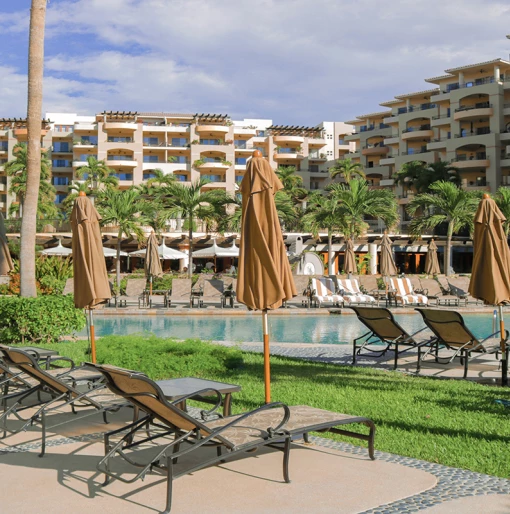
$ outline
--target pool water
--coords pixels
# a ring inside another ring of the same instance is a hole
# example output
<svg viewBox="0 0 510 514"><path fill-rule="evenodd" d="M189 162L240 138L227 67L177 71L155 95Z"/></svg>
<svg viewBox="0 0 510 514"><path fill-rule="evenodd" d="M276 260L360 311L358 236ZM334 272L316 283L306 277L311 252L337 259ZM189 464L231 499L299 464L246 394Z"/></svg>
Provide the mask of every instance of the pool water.
<svg viewBox="0 0 510 514"><path fill-rule="evenodd" d="M260 342L262 338L262 318L260 314L241 316L141 316L96 316L95 321L96 336L114 335L124 335L147 332L163 337L174 337L179 339L194 338L209 340L240 342ZM354 315L269 315L269 323L270 341L275 342L298 343L346 344L367 331ZM465 322L477 337L484 337L492 332L492 312L488 313L464 315ZM417 314L398 314L394 317L410 334L424 326L421 317ZM86 331L82 331L79 335L86 336Z"/></svg>

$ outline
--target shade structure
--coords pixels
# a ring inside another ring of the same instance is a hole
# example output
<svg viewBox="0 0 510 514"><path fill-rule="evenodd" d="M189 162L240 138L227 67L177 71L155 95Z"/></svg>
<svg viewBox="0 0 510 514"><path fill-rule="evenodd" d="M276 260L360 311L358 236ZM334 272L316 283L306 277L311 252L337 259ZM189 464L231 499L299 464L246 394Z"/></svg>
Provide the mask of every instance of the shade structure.
<svg viewBox="0 0 510 514"><path fill-rule="evenodd" d="M0 213L0 275L6 275L13 269L13 265L8 245L5 228L4 221L2 213Z"/></svg>
<svg viewBox="0 0 510 514"><path fill-rule="evenodd" d="M150 293L152 296L152 282L154 276L158 277L162 275L163 273L159 256L158 249L158 242L154 232L151 232L147 240L146 252L144 268L146 277L149 279L150 285Z"/></svg>
<svg viewBox="0 0 510 514"><path fill-rule="evenodd" d="M354 245L352 239L346 239L345 245L344 272L348 274L353 274L357 272L356 258L354 251Z"/></svg>
<svg viewBox="0 0 510 514"><path fill-rule="evenodd" d="M507 386L507 357L505 349L506 345L502 304L510 303L510 252L503 227L503 223L506 219L494 201L486 194L480 203L474 219L474 232L473 247L474 253L472 271L469 288L469 293L475 298L483 300L487 304L499 306L502 356L502 384Z"/></svg>
<svg viewBox="0 0 510 514"><path fill-rule="evenodd" d="M104 257L117 257L117 250L111 248L103 247L103 253ZM129 256L127 252L121 251L120 254L121 257Z"/></svg>
<svg viewBox="0 0 510 514"><path fill-rule="evenodd" d="M71 216L71 223L73 236L72 243L74 282L74 303L77 308L86 308L89 312L89 320L92 360L96 361L94 326L92 310L111 298L110 289L106 267L99 224L100 216L88 198L80 195L75 201Z"/></svg>
<svg viewBox="0 0 510 514"><path fill-rule="evenodd" d="M284 301L288 300L297 294L288 259L274 199L275 193L284 187L265 159L255 155L249 162L243 179L240 186L242 197L242 222L240 252L238 269L237 300L252 310L262 310L263 316L265 399L266 403L270 403L270 382L269 341L267 311L281 306Z"/></svg>
<svg viewBox="0 0 510 514"><path fill-rule="evenodd" d="M226 248L217 246L215 239L212 246L195 251L192 253L192 257L201 258L228 257L233 258L239 257L240 252L239 247L236 246L234 241L231 246Z"/></svg>
<svg viewBox="0 0 510 514"><path fill-rule="evenodd" d="M431 239L429 243L426 257L425 266L425 273L429 275L438 275L441 273L437 254L437 246L434 240L435 239Z"/></svg>
<svg viewBox="0 0 510 514"><path fill-rule="evenodd" d="M158 253L159 259L166 260L174 260L181 259L189 257L183 252L167 247L164 242L158 246ZM146 258L146 251L147 250L143 249L128 253L131 256L136 256Z"/></svg>
<svg viewBox="0 0 510 514"><path fill-rule="evenodd" d="M68 256L72 255L73 251L69 248L63 247L60 240L59 240L58 244L56 247L48 248L44 250L43 249L40 253L44 255L63 256ZM74 243L74 239L73 237L73 241Z"/></svg>
<svg viewBox="0 0 510 514"><path fill-rule="evenodd" d="M397 274L397 269L394 261L393 254L391 246L392 242L386 232L385 232L381 241L380 252L380 271L381 275L386 276L391 276Z"/></svg>

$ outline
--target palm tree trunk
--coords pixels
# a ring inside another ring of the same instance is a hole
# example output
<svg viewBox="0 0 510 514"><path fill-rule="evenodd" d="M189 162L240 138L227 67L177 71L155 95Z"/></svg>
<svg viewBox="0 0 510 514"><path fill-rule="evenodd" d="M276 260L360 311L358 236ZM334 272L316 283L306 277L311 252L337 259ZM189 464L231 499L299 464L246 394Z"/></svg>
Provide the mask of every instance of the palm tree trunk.
<svg viewBox="0 0 510 514"><path fill-rule="evenodd" d="M189 226L188 230L189 246L189 254L188 273L188 277L192 279L193 269L192 253L193 251L193 213L191 212L189 216Z"/></svg>
<svg viewBox="0 0 510 514"><path fill-rule="evenodd" d="M116 261L116 282L118 290L120 291L120 259L121 245L122 231L119 231L118 236L117 250Z"/></svg>
<svg viewBox="0 0 510 514"><path fill-rule="evenodd" d="M44 60L44 38L46 7L46 0L32 0L30 20L29 52L28 59L28 89L27 122L28 141L26 190L21 229L20 260L20 295L24 297L35 297L37 293L36 289L35 266L36 223L41 167L41 128Z"/></svg>
<svg viewBox="0 0 510 514"><path fill-rule="evenodd" d="M451 260L451 246L453 231L453 222L450 221L448 224L447 236L444 267L444 272L446 276L450 276Z"/></svg>
<svg viewBox="0 0 510 514"><path fill-rule="evenodd" d="M328 269L329 275L334 275L336 274L335 270L334 261L334 253L332 247L332 233L331 229L328 229Z"/></svg>

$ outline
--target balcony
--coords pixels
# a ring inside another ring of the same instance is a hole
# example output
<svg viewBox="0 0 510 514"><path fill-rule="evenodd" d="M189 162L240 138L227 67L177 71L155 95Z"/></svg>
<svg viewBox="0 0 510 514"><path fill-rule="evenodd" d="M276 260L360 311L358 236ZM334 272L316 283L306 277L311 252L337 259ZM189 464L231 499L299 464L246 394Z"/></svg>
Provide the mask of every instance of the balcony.
<svg viewBox="0 0 510 514"><path fill-rule="evenodd" d="M6 192L7 188L7 185L3 183L0 183L0 192Z"/></svg>
<svg viewBox="0 0 510 514"><path fill-rule="evenodd" d="M193 167L201 171L209 169L218 170L226 170L233 165L228 161L223 160L203 159L199 159L193 163Z"/></svg>
<svg viewBox="0 0 510 514"><path fill-rule="evenodd" d="M229 126L219 125L214 125L200 124L195 127L195 131L200 134L211 133L215 133L226 134L229 132L230 128Z"/></svg>
<svg viewBox="0 0 510 514"><path fill-rule="evenodd" d="M117 122L104 122L103 128L108 131L109 130L121 130L136 131L138 128L138 124L133 122L119 122L115 121Z"/></svg>
<svg viewBox="0 0 510 514"><path fill-rule="evenodd" d="M490 184L489 182L485 182L482 184L477 184L469 185L463 184L463 189L467 190L468 191L479 191L490 192Z"/></svg>
<svg viewBox="0 0 510 514"><path fill-rule="evenodd" d="M490 161L483 152L479 152L479 153L473 156L465 154L457 154L455 158L451 160L451 164L455 167L459 169L482 168L486 168L490 166Z"/></svg>
<svg viewBox="0 0 510 514"><path fill-rule="evenodd" d="M456 138L463 138L480 137L489 134L491 134L490 129L489 131L487 126L487 130L469 132L467 131L463 131L462 133L453 135Z"/></svg>
<svg viewBox="0 0 510 514"><path fill-rule="evenodd" d="M382 179L384 180L380 180L379 185L384 187L393 186L394 184L394 179Z"/></svg>
<svg viewBox="0 0 510 514"><path fill-rule="evenodd" d="M431 122L431 127L438 127L443 126L450 125L451 121L451 114L443 114L436 116L432 117Z"/></svg>
<svg viewBox="0 0 510 514"><path fill-rule="evenodd" d="M234 135L255 136L257 132L257 128L241 127L234 127Z"/></svg>
<svg viewBox="0 0 510 514"><path fill-rule="evenodd" d="M75 123L74 126L74 132L84 131L91 132L91 131L96 132L97 130L97 124L93 123L84 123L80 122L82 123Z"/></svg>
<svg viewBox="0 0 510 514"><path fill-rule="evenodd" d="M416 127L410 127L404 130L401 135L401 140L408 140L429 138L433 137L434 133L429 124L424 126Z"/></svg>
<svg viewBox="0 0 510 514"><path fill-rule="evenodd" d="M73 141L73 148L80 149L90 149L96 147L97 147L98 143L96 140L91 141L86 139L82 139L78 140Z"/></svg>
<svg viewBox="0 0 510 514"><path fill-rule="evenodd" d="M493 115L493 108L491 103L484 103L467 106L462 106L456 109L454 113L454 121L465 120L472 120L485 117L489 117Z"/></svg>
<svg viewBox="0 0 510 514"><path fill-rule="evenodd" d="M106 162L107 166L118 168L116 167L136 167L139 163L130 156L107 156Z"/></svg>
<svg viewBox="0 0 510 514"><path fill-rule="evenodd" d="M143 132L173 133L184 134L190 132L190 126L171 125L159 124L161 125L149 124L143 123Z"/></svg>
<svg viewBox="0 0 510 514"><path fill-rule="evenodd" d="M389 147L388 147L383 144L377 146L373 145L369 145L365 146L361 149L361 154L365 156L380 155L385 155L389 153Z"/></svg>
<svg viewBox="0 0 510 514"><path fill-rule="evenodd" d="M399 115L396 113L390 116L383 119L383 122L386 124L393 124L398 123L399 119Z"/></svg>
<svg viewBox="0 0 510 514"><path fill-rule="evenodd" d="M391 136L384 139L383 143L386 145L398 144L400 142L400 138L399 134L392 134Z"/></svg>
<svg viewBox="0 0 510 514"><path fill-rule="evenodd" d="M395 164L395 156L390 156L383 159L380 159L379 163L383 166L391 165Z"/></svg>
<svg viewBox="0 0 510 514"><path fill-rule="evenodd" d="M277 136L273 136L273 142L276 144L300 144L304 143L304 137L299 136L283 135L279 135Z"/></svg>
<svg viewBox="0 0 510 514"><path fill-rule="evenodd" d="M324 162L327 161L327 155L323 153L314 152L310 152L308 155L308 159L311 160Z"/></svg>
<svg viewBox="0 0 510 514"><path fill-rule="evenodd" d="M323 147L327 145L327 143L325 139L323 138L308 138L308 143L309 147Z"/></svg>

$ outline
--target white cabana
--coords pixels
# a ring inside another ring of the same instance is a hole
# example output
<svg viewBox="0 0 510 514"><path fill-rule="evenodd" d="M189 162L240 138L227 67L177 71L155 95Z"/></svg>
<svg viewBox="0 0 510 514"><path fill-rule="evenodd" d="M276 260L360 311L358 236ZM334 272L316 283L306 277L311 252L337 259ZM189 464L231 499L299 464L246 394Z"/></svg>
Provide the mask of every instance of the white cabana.
<svg viewBox="0 0 510 514"><path fill-rule="evenodd" d="M212 246L199 250L193 252L192 255L195 258L209 258L222 257L239 258L239 248L235 245L235 241L233 241L232 246L227 248L219 247L214 239Z"/></svg>
<svg viewBox="0 0 510 514"><path fill-rule="evenodd" d="M69 248L63 247L60 240L59 240L58 244L56 247L48 248L44 250L43 249L40 253L44 255L61 256L69 256L72 254L72 250Z"/></svg>
<svg viewBox="0 0 510 514"><path fill-rule="evenodd" d="M117 254L117 250L115 249L104 247L103 248L103 253L105 257L115 257L116 259ZM128 253L123 251L121 251L120 254L121 258L122 257L128 256Z"/></svg>
<svg viewBox="0 0 510 514"><path fill-rule="evenodd" d="M167 247L164 242L158 247L158 254L160 259L165 260L173 260L184 259L188 257L186 253ZM146 258L146 249L143 249L128 253L130 256Z"/></svg>

